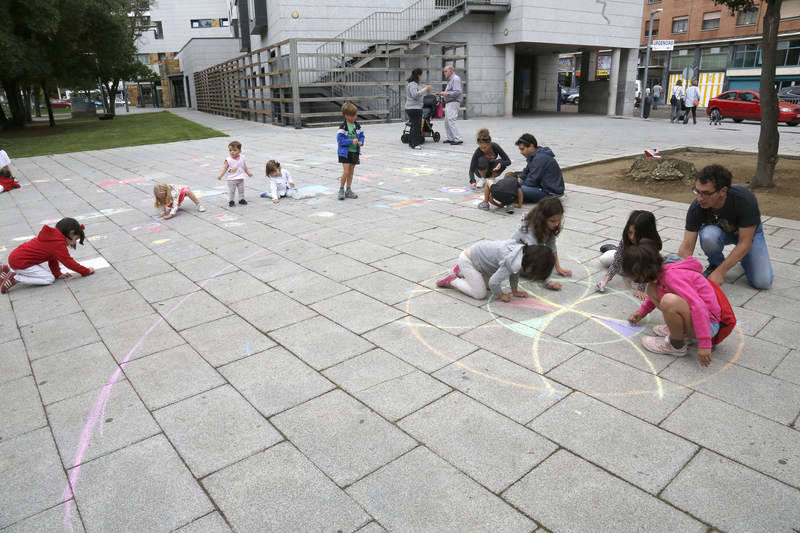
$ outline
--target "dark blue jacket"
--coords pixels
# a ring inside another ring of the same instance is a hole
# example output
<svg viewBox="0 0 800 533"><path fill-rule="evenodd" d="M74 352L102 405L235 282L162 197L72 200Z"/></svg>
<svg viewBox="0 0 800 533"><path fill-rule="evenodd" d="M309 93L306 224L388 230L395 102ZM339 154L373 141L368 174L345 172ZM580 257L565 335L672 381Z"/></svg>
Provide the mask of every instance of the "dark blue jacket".
<svg viewBox="0 0 800 533"><path fill-rule="evenodd" d="M517 176L521 179L523 185L530 187L540 188L549 194L559 196L564 194L564 185L563 176L560 167L555 159L555 155L548 147L540 146L527 159L527 164L525 169Z"/></svg>
<svg viewBox="0 0 800 533"><path fill-rule="evenodd" d="M348 155L349 147L353 144L353 140L349 139L348 136L347 121L345 120L339 127L337 132L338 154L339 157L347 157ZM359 142L363 143L365 138L364 134L359 122L355 121L355 131L357 139ZM360 147L359 145L357 153L360 153Z"/></svg>

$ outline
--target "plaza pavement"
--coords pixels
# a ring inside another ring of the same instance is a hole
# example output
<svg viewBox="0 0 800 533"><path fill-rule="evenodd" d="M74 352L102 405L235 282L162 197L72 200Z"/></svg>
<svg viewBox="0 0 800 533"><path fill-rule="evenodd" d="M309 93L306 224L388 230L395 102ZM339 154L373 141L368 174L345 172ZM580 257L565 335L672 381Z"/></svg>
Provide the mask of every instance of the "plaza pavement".
<svg viewBox="0 0 800 533"><path fill-rule="evenodd" d="M693 348L685 359L649 354L640 349L641 328L629 327L624 320L639 305L619 276L602 296L591 289L603 271L596 261L600 244L617 241L630 209L654 210L667 251L677 251L686 204L568 185L565 228L558 242L561 262L575 273L557 293L526 282L531 297L508 304L476 301L434 285L464 247L480 239L510 237L521 215L479 211L465 176L475 131L486 124L520 169L522 162L512 143L527 130L553 149L563 167L642 151L690 145L754 151L757 125L679 126L664 122L571 115L461 121L464 146L434 145L414 153L399 143L400 124L367 125L363 163L356 171L357 200L338 201L334 129L296 131L182 110L182 115L221 130L241 141L254 178L247 181L248 206L231 208L216 177L231 139L223 138L14 160L23 188L0 196L0 249L2 255L63 215L82 218L89 241L74 254L81 262L101 258L111 264L90 277L59 281L47 288L18 287L0 298L0 527L18 531L344 532L515 531L800 531L800 314L800 221L763 217L775 271L774 289L760 292L747 287L737 267L724 285L740 321L737 331L714 351L710 369L700 368ZM154 220L153 182L188 183L203 196L206 214L187 207L171 221ZM267 158L279 159L308 197L275 205L257 195L266 188L262 166ZM782 154L800 155L796 132L783 127ZM647 324L662 322L656 311Z"/></svg>

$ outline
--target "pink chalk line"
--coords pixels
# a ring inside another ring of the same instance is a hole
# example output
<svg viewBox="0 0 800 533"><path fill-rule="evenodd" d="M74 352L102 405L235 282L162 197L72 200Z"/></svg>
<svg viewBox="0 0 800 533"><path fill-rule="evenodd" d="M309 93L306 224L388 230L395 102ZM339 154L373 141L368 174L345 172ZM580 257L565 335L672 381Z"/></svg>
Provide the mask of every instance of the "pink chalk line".
<svg viewBox="0 0 800 533"><path fill-rule="evenodd" d="M99 424L98 432L103 435L105 419L105 410L112 388L119 379L123 369L131 357L139 348L152 331L162 323L169 316L179 308L192 296L198 292L210 281L233 266L228 265L200 283L198 289L186 295L179 301L165 314L153 323L129 351L112 375L96 399L86 423L82 431L78 446L73 463L74 468L70 471L69 479L62 496L66 501L64 521L71 533L73 531L71 520L71 509L74 491L80 476L81 465L95 428ZM242 262L263 252L265 250L258 250L237 261ZM297 239L293 238L277 244L278 246Z"/></svg>

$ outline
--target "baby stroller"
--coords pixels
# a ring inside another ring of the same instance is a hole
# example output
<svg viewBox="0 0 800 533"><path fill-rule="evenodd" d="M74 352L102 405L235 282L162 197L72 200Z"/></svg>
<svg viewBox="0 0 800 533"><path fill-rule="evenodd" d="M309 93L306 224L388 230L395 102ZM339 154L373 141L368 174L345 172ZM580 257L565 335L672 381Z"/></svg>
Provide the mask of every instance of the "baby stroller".
<svg viewBox="0 0 800 533"><path fill-rule="evenodd" d="M440 138L440 133L434 131L432 122L433 116L440 102L439 97L431 94L427 94L423 96L422 121L422 133L424 138L432 138L434 142L439 142ZM403 132L401 136L401 142L405 144L409 143L411 121L406 121Z"/></svg>

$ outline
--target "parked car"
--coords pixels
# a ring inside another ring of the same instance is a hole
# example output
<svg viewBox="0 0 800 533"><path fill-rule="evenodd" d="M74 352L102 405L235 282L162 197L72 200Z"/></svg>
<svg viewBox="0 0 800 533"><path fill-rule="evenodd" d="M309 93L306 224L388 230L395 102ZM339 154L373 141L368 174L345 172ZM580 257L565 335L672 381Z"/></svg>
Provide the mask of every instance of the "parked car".
<svg viewBox="0 0 800 533"><path fill-rule="evenodd" d="M792 86L784 87L778 91L778 96L779 100L787 101L791 103L800 103L800 86Z"/></svg>
<svg viewBox="0 0 800 533"><path fill-rule="evenodd" d="M716 119L731 118L736 122L741 122L745 119L761 121L761 114L759 92L750 90L734 90L724 92L710 100L706 108L707 115L712 116ZM796 126L800 121L800 105L787 102L779 101L779 122L784 122L790 126Z"/></svg>
<svg viewBox="0 0 800 533"><path fill-rule="evenodd" d="M579 87L562 87L561 91L562 101L564 103L577 105L579 102Z"/></svg>
<svg viewBox="0 0 800 533"><path fill-rule="evenodd" d="M50 99L50 104L52 108L71 108L71 104L69 100L53 98Z"/></svg>

